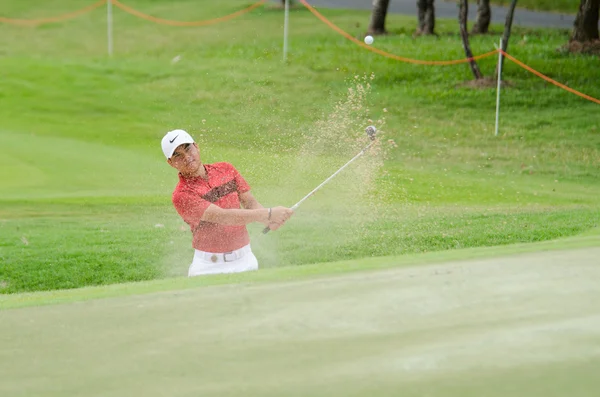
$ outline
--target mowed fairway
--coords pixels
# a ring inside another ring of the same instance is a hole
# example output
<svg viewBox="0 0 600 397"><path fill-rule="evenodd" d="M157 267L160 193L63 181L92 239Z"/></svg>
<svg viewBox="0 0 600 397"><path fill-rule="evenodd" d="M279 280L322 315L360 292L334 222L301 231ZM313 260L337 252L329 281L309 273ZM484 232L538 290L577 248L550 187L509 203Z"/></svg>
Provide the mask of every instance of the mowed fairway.
<svg viewBox="0 0 600 397"><path fill-rule="evenodd" d="M398 268L301 281L228 285L41 307L0 311L0 340L7 341L0 352L0 396L305 396L593 396L600 387L600 314L597 303L600 299L600 247L525 254L428 266Z"/></svg>

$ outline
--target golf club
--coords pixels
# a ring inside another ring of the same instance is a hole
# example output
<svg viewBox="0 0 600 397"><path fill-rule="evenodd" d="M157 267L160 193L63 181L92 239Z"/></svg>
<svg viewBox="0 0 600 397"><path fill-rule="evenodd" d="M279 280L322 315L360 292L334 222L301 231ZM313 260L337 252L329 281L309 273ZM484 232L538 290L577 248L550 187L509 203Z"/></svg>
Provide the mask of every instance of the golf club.
<svg viewBox="0 0 600 397"><path fill-rule="evenodd" d="M311 196L332 179L354 161L365 153L375 142L376 137L375 137L377 130L375 126L368 126L365 131L371 142L349 161L314 189L299 201L290 208L294 211L307 199ZM267 233L271 230L268 226L263 230L263 234Z"/></svg>

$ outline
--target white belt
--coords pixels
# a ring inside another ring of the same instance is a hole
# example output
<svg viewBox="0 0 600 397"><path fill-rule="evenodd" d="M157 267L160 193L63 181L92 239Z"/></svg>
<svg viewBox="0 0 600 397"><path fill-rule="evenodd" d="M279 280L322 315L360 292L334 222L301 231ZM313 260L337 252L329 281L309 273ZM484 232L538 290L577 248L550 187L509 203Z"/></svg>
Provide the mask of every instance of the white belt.
<svg viewBox="0 0 600 397"><path fill-rule="evenodd" d="M206 261L209 261L214 263L221 262L231 262L241 258L247 253L252 251L250 245L246 245L240 249L228 252L222 253L214 253L197 250L195 250L194 258L200 258Z"/></svg>

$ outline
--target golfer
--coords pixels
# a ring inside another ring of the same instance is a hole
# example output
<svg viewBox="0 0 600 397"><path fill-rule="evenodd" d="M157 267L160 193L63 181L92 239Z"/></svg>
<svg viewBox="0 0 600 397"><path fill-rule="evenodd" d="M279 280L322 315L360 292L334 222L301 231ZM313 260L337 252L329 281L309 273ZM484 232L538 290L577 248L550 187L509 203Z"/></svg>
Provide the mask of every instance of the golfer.
<svg viewBox="0 0 600 397"><path fill-rule="evenodd" d="M186 131L178 129L168 132L162 139L162 150L167 159L168 164L179 171L179 181L172 195L172 201L177 212L190 227L193 237L194 257L188 272L189 277L208 274L245 272L258 269L258 262L251 250L249 235L245 225L258 221L273 230L277 230L288 220L293 213L291 209L284 207L265 208L253 197L248 184L232 164L224 162L209 164L201 163L198 145Z"/></svg>

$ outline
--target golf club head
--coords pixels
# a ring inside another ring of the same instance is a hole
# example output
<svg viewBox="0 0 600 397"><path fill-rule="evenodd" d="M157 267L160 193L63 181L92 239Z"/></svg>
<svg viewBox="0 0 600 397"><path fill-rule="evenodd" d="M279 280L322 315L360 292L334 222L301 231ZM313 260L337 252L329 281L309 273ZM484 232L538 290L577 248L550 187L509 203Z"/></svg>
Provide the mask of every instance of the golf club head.
<svg viewBox="0 0 600 397"><path fill-rule="evenodd" d="M371 125L372 126L368 126L365 131L371 141L374 141L376 138L376 134L377 130L375 126Z"/></svg>

